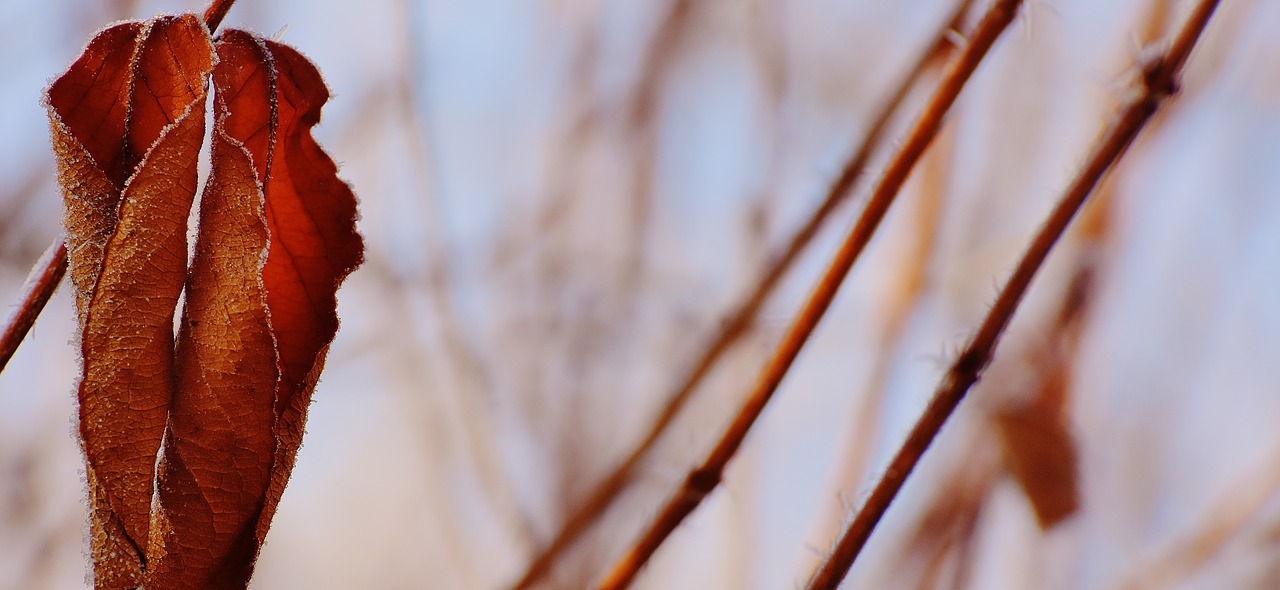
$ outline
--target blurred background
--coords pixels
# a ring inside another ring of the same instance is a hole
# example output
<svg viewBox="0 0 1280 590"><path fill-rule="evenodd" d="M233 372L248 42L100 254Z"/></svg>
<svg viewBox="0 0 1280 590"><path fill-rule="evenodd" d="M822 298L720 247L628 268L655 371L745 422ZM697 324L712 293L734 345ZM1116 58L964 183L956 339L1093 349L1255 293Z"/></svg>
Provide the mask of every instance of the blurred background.
<svg viewBox="0 0 1280 590"><path fill-rule="evenodd" d="M956 10L954 0L471 0L239 0L225 22L289 42L317 62L334 94L317 133L361 199L367 261L339 293L342 324L312 406L307 438L257 568L253 588L505 588L513 584L595 486L637 446L689 370L781 249L812 214L914 61L932 55L855 187L641 462L616 502L557 561L539 588L581 588L596 582L719 435L852 220L868 187L963 36L936 34ZM1280 152L1280 2L1224 1L1189 65L1183 93L1144 132L1051 257L988 370L910 480L844 585L849 588L1280 588ZM1031 0L962 93L945 127L716 490L657 553L635 584L640 588L789 588L801 585L900 441L1104 124L1127 97L1144 46L1178 27L1191 3L1184 0ZM64 284L0 379L0 589L84 588L87 571L82 457L73 433L76 329L70 292ZM97 30L113 20L206 8L194 0L0 0L0 303L10 309L33 262L59 233L61 208L40 95ZM969 29L984 1L958 27Z"/></svg>

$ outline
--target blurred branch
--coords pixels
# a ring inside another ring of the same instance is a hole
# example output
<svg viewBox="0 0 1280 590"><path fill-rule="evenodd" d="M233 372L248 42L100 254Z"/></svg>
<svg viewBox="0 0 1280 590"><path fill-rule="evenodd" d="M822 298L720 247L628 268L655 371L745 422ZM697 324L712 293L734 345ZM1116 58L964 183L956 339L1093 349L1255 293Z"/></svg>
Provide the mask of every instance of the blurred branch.
<svg viewBox="0 0 1280 590"><path fill-rule="evenodd" d="M639 539L607 575L600 587L613 589L627 587L638 571L674 529L718 486L724 471L814 329L829 307L844 279L871 239L910 173L940 129L944 117L971 76L996 40L1012 21L1021 0L997 0L984 17L961 54L946 75L887 166L859 218L763 370L755 388L707 458L689 473L682 486L659 512Z"/></svg>
<svg viewBox="0 0 1280 590"><path fill-rule="evenodd" d="M428 49L425 32L417 30L424 18L415 11L422 8L410 0L399 2L409 58L405 73L394 86L398 116L411 123L405 127L410 138L409 153L418 164L412 169L426 188L421 193L431 213L425 220L433 225L433 231L422 232L425 238L432 241L426 267L426 284L441 326L442 337L453 362L475 398L482 399L493 391L488 362L472 342L454 298L456 247L446 226L447 212L442 202L443 196L437 134L430 120L429 103L423 96L428 85Z"/></svg>
<svg viewBox="0 0 1280 590"><path fill-rule="evenodd" d="M999 478L994 458L983 450L987 443L979 436L973 436L967 442L968 452L961 455L962 459L951 466L952 470L938 489L930 505L923 509L913 528L903 552L895 557L896 563L922 563L927 565L906 575L916 575L915 584L897 584L898 587L913 587L924 590L948 587L958 589L965 588L971 573L971 556L977 543L975 536L981 511ZM891 575L897 576L906 573L891 567ZM948 561L952 562L952 569L947 570ZM943 586L943 581L951 582Z"/></svg>
<svg viewBox="0 0 1280 590"><path fill-rule="evenodd" d="M880 414L897 356L902 352L910 317L925 293L929 264L935 257L935 246L944 199L954 163L955 127L950 127L942 132L920 164L918 198L911 216L912 227L902 231L913 236L907 251L892 263L893 271L889 286L881 292L874 316L880 319L881 326L874 338L874 358L869 361L871 374L856 396L858 403L845 431L848 437L840 446L842 455L832 470L830 489L845 491L858 489L867 476L872 452L880 430ZM828 539L837 535L849 507L845 502L829 504L816 520L810 538ZM822 557L816 554L814 564Z"/></svg>
<svg viewBox="0 0 1280 590"><path fill-rule="evenodd" d="M935 34L933 39L873 116L869 129L818 207L780 250L771 255L771 261L747 298L731 311L718 332L708 341L701 354L671 394L643 439L621 464L593 490L590 496L567 520L551 543L534 558L514 588L518 590L528 588L547 574L554 563L612 504L632 479L636 469L686 404L693 393L720 359L749 329L764 303L780 283L782 278L813 240L824 223L849 196L853 187L861 177L872 154L881 144L889 123L902 106L908 94L938 55L951 45L952 31L962 20L973 0L963 0Z"/></svg>
<svg viewBox="0 0 1280 590"><path fill-rule="evenodd" d="M652 222L654 176L657 159L657 120L663 78L674 62L682 39L689 26L694 6L693 0L673 0L653 39L640 73L636 91L626 114L626 127L634 139L635 161L630 198L631 210L628 217L631 221L623 267L621 292L626 299L622 308L629 311L633 308L636 295L640 292L639 285L644 275L648 239Z"/></svg>
<svg viewBox="0 0 1280 590"><path fill-rule="evenodd" d="M1072 275L1067 287L1061 294L1055 317L1048 318L1040 331L1046 336L1046 347L1027 368L1035 377L1030 393L992 412L991 423L1001 447L1006 469L1020 486L1033 509L1040 527L1047 530L1076 512L1080 503L1077 443L1068 426L1067 408L1072 390L1072 368L1081 349L1080 330L1093 303L1093 283L1099 272L1100 248L1108 238L1119 170L1101 180L1071 228L1077 247ZM1175 23L1171 22L1172 0L1154 0L1135 33L1137 47L1146 47L1164 37ZM1161 118L1169 116L1169 109L1163 109L1147 125L1158 128Z"/></svg>
<svg viewBox="0 0 1280 590"><path fill-rule="evenodd" d="M1202 0L1168 51L1141 64L1140 91L1127 105L1094 147L1092 154L1032 242L975 335L944 377L933 398L864 504L837 543L833 552L814 574L807 587L811 590L836 588L856 559L866 541L926 449L990 361L993 351L1033 278L1051 249L1105 172L1113 166L1162 104L1177 92L1179 73L1217 5L1217 0Z"/></svg>
<svg viewBox="0 0 1280 590"><path fill-rule="evenodd" d="M1116 590L1138 590L1174 587L1221 552L1233 538L1238 538L1248 524L1259 522L1265 508L1269 506L1280 491L1280 448L1273 448L1254 468L1245 470L1245 477L1232 485L1224 486L1225 491L1201 515L1197 523L1185 534L1176 537L1146 558L1141 559L1115 583L1108 586Z"/></svg>
<svg viewBox="0 0 1280 590"><path fill-rule="evenodd" d="M67 255L64 242L60 239L54 242L34 266L25 283L25 292L3 333L0 337L0 371L2 371L37 319L63 277L67 267Z"/></svg>
<svg viewBox="0 0 1280 590"><path fill-rule="evenodd" d="M762 113L769 113L763 118L760 136L765 148L761 154L762 163L757 187L753 191L743 219L744 254L739 257L753 270L768 261L769 248L768 237L782 191L779 186L786 147L787 95L791 74L789 70L788 45L793 42L787 32L786 4L770 0L754 0L747 3L749 14L748 49L761 84Z"/></svg>

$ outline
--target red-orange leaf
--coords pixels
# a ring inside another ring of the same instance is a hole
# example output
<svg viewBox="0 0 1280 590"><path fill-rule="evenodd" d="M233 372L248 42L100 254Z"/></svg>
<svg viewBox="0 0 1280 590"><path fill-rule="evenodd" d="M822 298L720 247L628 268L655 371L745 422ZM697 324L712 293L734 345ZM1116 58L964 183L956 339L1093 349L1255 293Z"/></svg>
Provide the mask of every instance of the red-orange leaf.
<svg viewBox="0 0 1280 590"><path fill-rule="evenodd" d="M273 431L275 387L278 373L261 272L267 251L268 234L263 212L263 198L249 153L225 132L226 107L218 97L212 141L212 170L203 194L197 246L188 281L176 361L178 388L174 397L159 482L160 516L158 538L168 547L155 575L156 588L243 588L247 582L258 544L253 532L263 505L276 444ZM223 80L226 69L218 68L214 80Z"/></svg>
<svg viewBox="0 0 1280 590"><path fill-rule="evenodd" d="M230 31L215 45L206 26L192 14L113 26L96 36L76 63L49 88L47 102L66 207L67 245L82 331L83 372L80 385L80 428L88 474L96 588L225 589L245 587L300 445L306 409L337 326L336 287L363 259L363 243L355 229L356 199L310 134L329 95L315 67L292 48L239 31ZM216 93L210 176L203 195L195 253L190 270L186 269L186 226L196 187L196 165L203 134L207 79L213 74ZM185 284L186 303L175 347L172 315Z"/></svg>
<svg viewBox="0 0 1280 590"><path fill-rule="evenodd" d="M350 187L337 177L336 165L311 137L311 130L319 121L321 108L330 95L316 67L293 48L240 31L227 30L218 45L219 58L237 65L226 86L218 89L228 93L228 133L245 143L257 164L265 195L265 215L271 240L263 275L280 372L275 404L278 447L271 475L271 488L257 534L261 541L287 480L302 437L306 410L328 348L337 330L336 289L343 279L363 261L363 241L355 229L356 201ZM249 79L260 77L268 79L269 94L263 97L252 92L262 86L246 84ZM264 126L251 104L271 104L268 126Z"/></svg>
<svg viewBox="0 0 1280 590"><path fill-rule="evenodd" d="M100 588L136 587L145 566L156 456L164 432L172 389L173 312L186 275L186 221L196 186L196 167L204 126L205 82L214 62L208 31L196 16L186 15L114 26L95 36L81 57L49 88L47 100L60 181L64 194L70 265L82 327L82 375L79 391L81 436L85 451L89 484L96 585Z"/></svg>
<svg viewBox="0 0 1280 590"><path fill-rule="evenodd" d="M337 329L336 287L362 260L363 245L354 227L356 198L336 174L336 166L309 135L329 94L315 68L291 48L231 29L217 43L219 63L214 72L216 118L212 140L213 167L203 197L195 259L191 270L176 363L179 387L172 406L159 487L165 556L153 579L162 588L243 588L289 474L301 439L303 417L327 348Z"/></svg>

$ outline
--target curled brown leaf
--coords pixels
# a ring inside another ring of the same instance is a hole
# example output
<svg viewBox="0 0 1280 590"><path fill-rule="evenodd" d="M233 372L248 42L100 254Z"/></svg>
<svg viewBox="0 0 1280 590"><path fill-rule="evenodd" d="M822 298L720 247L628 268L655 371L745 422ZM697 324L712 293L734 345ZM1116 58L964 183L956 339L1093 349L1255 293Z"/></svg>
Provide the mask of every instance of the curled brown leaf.
<svg viewBox="0 0 1280 590"><path fill-rule="evenodd" d="M337 331L336 288L363 260L363 241L355 229L356 199L349 186L337 177L337 166L310 135L330 94L315 66L293 48L240 31L228 30L219 44L219 55L229 62L240 63L236 76L268 75L274 86L264 102L272 107L269 148L259 143L252 153L255 162L266 162L259 170L265 198L265 217L271 238L262 275L280 371L275 397L275 434L279 442L272 469L271 486L257 533L260 543L289 476L302 437L305 415L329 345ZM255 117L228 117L228 132L251 148L264 129L253 124ZM263 104L261 97L244 96L247 85L239 85L240 93L226 101L232 113L253 114L249 106L236 110L245 100Z"/></svg>
<svg viewBox="0 0 1280 590"><path fill-rule="evenodd" d="M336 287L363 260L363 242L355 230L356 198L310 134L329 95L316 67L291 48L241 31L227 31L216 45L206 25L190 14L115 25L98 34L68 71L51 85L46 99L66 209L67 245L81 328L80 430L87 466L96 588L245 588L300 445L306 409L337 326ZM187 223L197 184L196 168L203 136L207 81L212 74L216 93L210 176L203 193L194 258L187 269ZM185 307L176 343L172 317L185 287Z"/></svg>
<svg viewBox="0 0 1280 590"><path fill-rule="evenodd" d="M160 17L144 23L124 23L101 31L67 72L50 86L47 98L59 178L64 196L70 266L81 323L82 374L79 388L80 432L85 451L91 501L92 546L97 587L136 587L146 563L156 454L163 436L172 389L173 314L186 274L186 220L197 185L197 163L204 130L205 81L215 61L208 31L197 17L185 15Z"/></svg>
<svg viewBox="0 0 1280 590"><path fill-rule="evenodd" d="M355 229L355 196L337 176L336 166L309 135L329 94L315 67L292 49L241 31L227 30L216 44L220 64L214 69L215 105L211 174L203 196L196 250L189 281L176 363L179 386L173 402L159 485L164 546L178 548L161 561L154 580L163 588L243 588L286 483L301 439L303 420L324 356L337 328L336 288L362 259L363 244Z"/></svg>

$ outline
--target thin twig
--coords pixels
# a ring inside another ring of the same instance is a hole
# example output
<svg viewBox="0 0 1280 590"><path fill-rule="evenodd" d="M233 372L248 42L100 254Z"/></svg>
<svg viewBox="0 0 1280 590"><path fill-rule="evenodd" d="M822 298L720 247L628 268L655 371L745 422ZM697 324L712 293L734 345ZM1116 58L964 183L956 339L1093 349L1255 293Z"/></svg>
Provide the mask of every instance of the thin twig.
<svg viewBox="0 0 1280 590"><path fill-rule="evenodd" d="M0 372L3 370L45 306L64 275L67 267L66 262L67 255L64 242L60 239L53 243L33 268L26 282L26 290L17 308L11 316L9 322L0 338Z"/></svg>
<svg viewBox="0 0 1280 590"><path fill-rule="evenodd" d="M64 238L60 236L49 247L33 267L28 279L29 287L18 304L0 338L0 372L4 369L7 363L26 336L36 319L43 310L67 270L68 261ZM205 12L204 19L211 32L216 29L236 0L214 0L212 5Z"/></svg>
<svg viewBox="0 0 1280 590"><path fill-rule="evenodd" d="M235 1L236 0L214 0L206 11L203 18L210 31L213 32L218 28Z"/></svg>
<svg viewBox="0 0 1280 590"><path fill-rule="evenodd" d="M1272 530L1274 518L1265 512L1280 492L1280 448L1274 448L1251 468L1243 470L1244 475L1222 491L1197 517L1195 522L1186 532L1172 538L1147 556L1134 560L1134 564L1115 582L1105 587L1115 590L1149 590L1175 587L1222 555L1232 541L1245 538L1251 529Z"/></svg>
<svg viewBox="0 0 1280 590"><path fill-rule="evenodd" d="M551 543L533 559L512 590L525 590L544 577L566 549L576 542L616 499L631 480L636 469L683 408L693 393L726 351L746 333L765 302L794 263L810 244L824 223L849 196L852 188L861 177L871 156L881 144L889 123L902 106L909 91L917 83L939 51L950 44L954 29L959 25L973 0L962 0L934 36L934 40L917 59L873 117L869 129L818 207L780 250L770 257L770 262L751 293L729 315L671 394L645 436L622 463L594 489L588 498L566 521Z"/></svg>
<svg viewBox="0 0 1280 590"><path fill-rule="evenodd" d="M881 302L874 312L881 322L881 328L876 336L869 378L854 395L859 402L845 430L849 437L843 444L843 457L832 469L830 490L851 490L859 488L870 476L871 455L880 431L879 418L896 358L901 353L910 324L909 319L926 292L929 266L936 257L935 246L947 183L955 163L953 155L955 128L944 129L919 166L919 200L910 231L915 237L909 252L891 263L894 269L891 286L879 295ZM847 502L834 502L816 520L814 530L808 538L831 538L838 534L849 510ZM823 557L816 553L811 563L803 569L808 570Z"/></svg>
<svg viewBox="0 0 1280 590"><path fill-rule="evenodd" d="M997 0L989 9L961 54L949 70L883 173L861 215L762 372L755 388L705 461L689 473L681 488L658 513L640 538L616 564L601 584L601 588L613 589L626 587L641 567L668 536L720 482L725 467L733 457L813 330L826 312L844 279L874 234L912 169L939 131L944 117L970 77L996 40L1012 21L1022 0Z"/></svg>
<svg viewBox="0 0 1280 590"><path fill-rule="evenodd" d="M648 52L629 111L626 115L626 124L634 150L634 163L630 189L627 235L623 255L621 282L619 289L623 299L620 308L627 314L634 315L634 308L646 270L647 243L652 233L655 173L657 166L657 138L659 125L655 124L661 108L660 93L663 89L663 79L674 65L694 12L694 2L690 0L674 0L652 42L652 50Z"/></svg>
<svg viewBox="0 0 1280 590"><path fill-rule="evenodd" d="M1217 0L1202 0L1167 53L1141 64L1141 94L1131 100L1094 147L1091 155L1030 245L978 330L944 377L928 406L860 510L842 535L832 553L814 574L807 586L809 590L828 590L836 588L854 562L868 538L922 455L973 384L991 360L993 351L1033 278L1053 246L1106 171L1112 167L1165 100L1178 91L1177 76L1217 5Z"/></svg>

